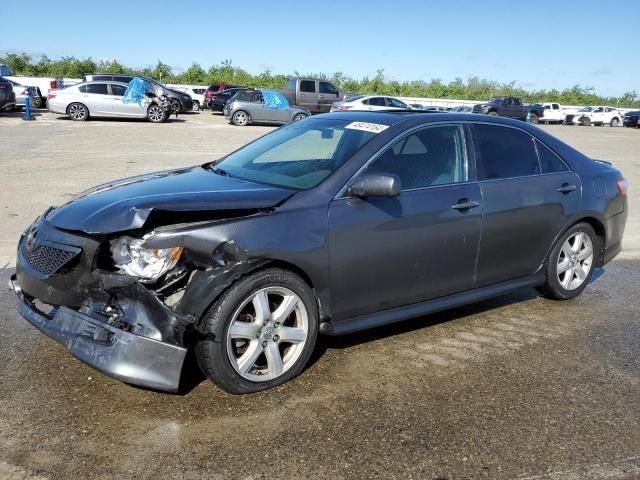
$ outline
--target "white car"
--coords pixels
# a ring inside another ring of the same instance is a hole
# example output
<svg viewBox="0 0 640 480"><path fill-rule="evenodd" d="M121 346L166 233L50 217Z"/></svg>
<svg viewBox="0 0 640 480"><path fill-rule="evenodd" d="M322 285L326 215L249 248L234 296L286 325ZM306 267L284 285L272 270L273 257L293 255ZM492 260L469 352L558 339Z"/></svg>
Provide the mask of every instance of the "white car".
<svg viewBox="0 0 640 480"><path fill-rule="evenodd" d="M565 123L570 124L577 124L585 126L594 125L600 125L609 124L612 128L621 125L623 116L621 112L613 107L605 106L596 106L594 107L586 107L579 109L576 113L568 114L565 118Z"/></svg>
<svg viewBox="0 0 640 480"><path fill-rule="evenodd" d="M341 111L365 111L388 110L403 110L412 109L410 106L398 99L390 96L380 95L357 95L342 101L333 103L330 112Z"/></svg>
<svg viewBox="0 0 640 480"><path fill-rule="evenodd" d="M153 102L149 97L145 97L140 103L124 103L123 98L128 85L122 82L108 81L95 81L75 85L59 90L50 90L47 103L49 111L69 116L74 121L84 121L92 117L143 118L155 123L166 121L165 110L159 105Z"/></svg>
<svg viewBox="0 0 640 480"><path fill-rule="evenodd" d="M208 87L202 87L194 86L192 87L182 87L175 89L187 93L193 100L193 110L198 111L205 107L205 92Z"/></svg>
<svg viewBox="0 0 640 480"><path fill-rule="evenodd" d="M560 104L556 103L543 103L542 105L544 109L543 116L539 118L539 122L546 123L564 123L567 112L562 108Z"/></svg>

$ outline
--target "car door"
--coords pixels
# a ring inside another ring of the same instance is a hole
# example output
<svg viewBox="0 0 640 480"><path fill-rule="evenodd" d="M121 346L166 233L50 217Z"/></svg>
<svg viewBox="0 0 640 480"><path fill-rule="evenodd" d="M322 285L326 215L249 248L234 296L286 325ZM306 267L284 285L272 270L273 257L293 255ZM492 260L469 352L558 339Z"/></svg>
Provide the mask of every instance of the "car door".
<svg viewBox="0 0 640 480"><path fill-rule="evenodd" d="M372 97L362 102L366 105L367 105L366 109L374 111L375 110L382 110L387 108L386 106L386 102L384 97Z"/></svg>
<svg viewBox="0 0 640 480"><path fill-rule="evenodd" d="M509 115L513 118L525 118L526 116L526 107L522 105L520 99L516 98L512 98L511 101L512 102L511 109L511 115Z"/></svg>
<svg viewBox="0 0 640 480"><path fill-rule="evenodd" d="M477 270L477 286L481 287L533 274L538 270L556 236L580 207L581 184L578 175L568 169L557 155L527 132L515 127L485 124L473 124L473 137L476 150L477 175L483 199L483 223ZM555 163L564 166L541 170L541 163L550 164L549 155L555 158ZM535 141L539 143L540 157L545 156L545 162L540 161Z"/></svg>
<svg viewBox="0 0 640 480"><path fill-rule="evenodd" d="M112 106L107 83L101 82L94 83L89 83L81 87L81 101L86 105L89 110L90 115L97 116L112 116Z"/></svg>
<svg viewBox="0 0 640 480"><path fill-rule="evenodd" d="M591 119L592 123L601 123L606 121L605 116L604 107L600 106L592 110L591 115Z"/></svg>
<svg viewBox="0 0 640 480"><path fill-rule="evenodd" d="M338 101L339 97L339 89L329 82L323 81L319 81L318 84L318 111L322 113L330 112L332 103Z"/></svg>
<svg viewBox="0 0 640 480"><path fill-rule="evenodd" d="M339 320L456 293L472 288L481 228L482 210L479 187L470 174L466 143L467 129L461 124L451 123L422 127L403 135L378 155L360 173L381 173L397 175L402 183L402 193L397 197L379 197L357 198L344 193L332 201L329 208L331 297L333 318Z"/></svg>
<svg viewBox="0 0 640 480"><path fill-rule="evenodd" d="M129 117L146 117L146 110L149 104L146 98L140 103L124 103L123 98L126 90L126 86L116 83L111 83L109 84L112 113L114 116Z"/></svg>
<svg viewBox="0 0 640 480"><path fill-rule="evenodd" d="M306 108L314 112L318 110L317 106L318 102L318 98L317 81L313 80L299 80L298 105Z"/></svg>

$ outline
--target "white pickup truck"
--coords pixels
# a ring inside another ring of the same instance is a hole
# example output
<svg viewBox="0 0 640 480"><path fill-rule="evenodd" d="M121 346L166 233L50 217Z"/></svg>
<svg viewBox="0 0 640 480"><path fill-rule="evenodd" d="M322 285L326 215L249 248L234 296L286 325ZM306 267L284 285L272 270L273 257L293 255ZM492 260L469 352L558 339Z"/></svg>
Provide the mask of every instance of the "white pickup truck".
<svg viewBox="0 0 640 480"><path fill-rule="evenodd" d="M576 124L584 126L594 125L599 126L606 124L608 124L612 127L616 127L622 124L623 115L617 108L606 106L598 106L592 107L588 106L580 109L574 113L566 115L565 123L570 124Z"/></svg>
<svg viewBox="0 0 640 480"><path fill-rule="evenodd" d="M539 122L547 124L552 123L565 123L565 117L567 112L562 108L560 104L556 103L543 103L542 105L544 109L543 116L539 118Z"/></svg>
<svg viewBox="0 0 640 480"><path fill-rule="evenodd" d="M33 87L37 89L38 102L32 105L37 108L44 108L45 106L49 90L52 89L62 88L64 85L62 78L41 77L19 76L14 75L9 66L0 63L0 76L26 87Z"/></svg>

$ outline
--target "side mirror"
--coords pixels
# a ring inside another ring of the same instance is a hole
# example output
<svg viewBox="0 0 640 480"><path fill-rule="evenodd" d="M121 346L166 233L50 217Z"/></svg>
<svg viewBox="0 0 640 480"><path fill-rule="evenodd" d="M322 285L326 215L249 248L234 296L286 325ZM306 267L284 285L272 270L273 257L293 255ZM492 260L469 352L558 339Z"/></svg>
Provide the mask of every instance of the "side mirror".
<svg viewBox="0 0 640 480"><path fill-rule="evenodd" d="M351 195L362 198L367 197L396 197L400 195L401 189L401 183L398 175L377 173L365 173L357 178L349 187L348 192Z"/></svg>

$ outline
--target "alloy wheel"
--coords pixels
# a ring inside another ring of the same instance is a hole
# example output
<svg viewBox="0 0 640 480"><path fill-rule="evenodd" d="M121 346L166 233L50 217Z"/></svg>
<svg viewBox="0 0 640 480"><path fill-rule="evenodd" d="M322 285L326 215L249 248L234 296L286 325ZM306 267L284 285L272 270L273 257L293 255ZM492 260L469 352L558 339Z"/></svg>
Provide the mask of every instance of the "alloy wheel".
<svg viewBox="0 0 640 480"><path fill-rule="evenodd" d="M247 124L248 122L248 117L246 113L241 111L240 112L236 112L233 117L233 120L236 125L243 126Z"/></svg>
<svg viewBox="0 0 640 480"><path fill-rule="evenodd" d="M83 120L86 116L86 109L84 106L77 104L72 104L69 108L69 116L74 120Z"/></svg>
<svg viewBox="0 0 640 480"><path fill-rule="evenodd" d="M163 110L158 106L151 106L148 113L149 119L153 122L158 122L162 121L164 114Z"/></svg>
<svg viewBox="0 0 640 480"><path fill-rule="evenodd" d="M584 232L578 231L569 237L565 242L558 256L557 263L557 274L560 285L566 290L574 290L580 287L584 282L588 276L593 263L593 244L592 240L588 234Z"/></svg>
<svg viewBox="0 0 640 480"><path fill-rule="evenodd" d="M226 336L228 358L235 371L244 378L252 381L261 382L278 378L292 367L303 352L309 333L309 316L303 301L290 289L282 287L266 287L254 293L242 303L235 313L228 328Z"/></svg>

